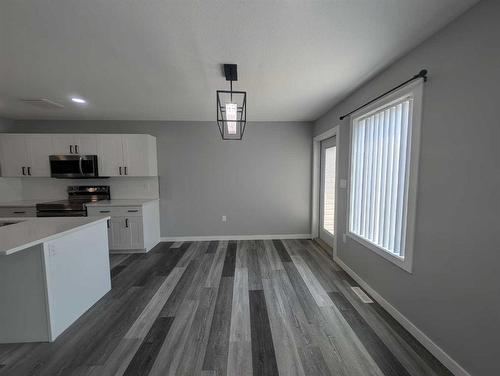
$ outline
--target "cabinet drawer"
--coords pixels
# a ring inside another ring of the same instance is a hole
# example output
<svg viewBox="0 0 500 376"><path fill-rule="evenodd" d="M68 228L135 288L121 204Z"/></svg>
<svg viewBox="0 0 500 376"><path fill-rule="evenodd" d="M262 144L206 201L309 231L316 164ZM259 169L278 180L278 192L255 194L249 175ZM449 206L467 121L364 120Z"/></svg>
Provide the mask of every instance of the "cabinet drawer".
<svg viewBox="0 0 500 376"><path fill-rule="evenodd" d="M0 207L0 217L36 217L36 208L34 207Z"/></svg>
<svg viewBox="0 0 500 376"><path fill-rule="evenodd" d="M89 216L103 216L105 215L113 217L133 217L142 216L142 207L89 207L87 210Z"/></svg>

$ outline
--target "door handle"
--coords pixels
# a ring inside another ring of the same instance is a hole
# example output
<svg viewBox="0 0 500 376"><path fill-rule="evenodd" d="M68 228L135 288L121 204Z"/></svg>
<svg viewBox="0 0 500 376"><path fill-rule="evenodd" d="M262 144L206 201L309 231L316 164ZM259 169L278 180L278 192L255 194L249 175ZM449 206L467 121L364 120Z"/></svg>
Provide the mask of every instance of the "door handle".
<svg viewBox="0 0 500 376"><path fill-rule="evenodd" d="M122 168L120 165L119 170L119 174L122 175Z"/></svg>
<svg viewBox="0 0 500 376"><path fill-rule="evenodd" d="M32 176L31 175L31 166L30 168L28 165L27 170L28 175Z"/></svg>
<svg viewBox="0 0 500 376"><path fill-rule="evenodd" d="M110 228L110 220L107 220L107 227Z"/></svg>
<svg viewBox="0 0 500 376"><path fill-rule="evenodd" d="M73 145L70 145L70 154L73 154Z"/></svg>
<svg viewBox="0 0 500 376"><path fill-rule="evenodd" d="M129 226L129 221L127 217L125 220L125 227L128 228Z"/></svg>
<svg viewBox="0 0 500 376"><path fill-rule="evenodd" d="M127 168L127 166L125 166L124 169L124 175L128 175Z"/></svg>
<svg viewBox="0 0 500 376"><path fill-rule="evenodd" d="M80 156L79 161L79 166L80 172L82 176L84 175L82 165L83 158Z"/></svg>
<svg viewBox="0 0 500 376"><path fill-rule="evenodd" d="M78 154L79 154L78 145L74 145L75 149L75 153Z"/></svg>

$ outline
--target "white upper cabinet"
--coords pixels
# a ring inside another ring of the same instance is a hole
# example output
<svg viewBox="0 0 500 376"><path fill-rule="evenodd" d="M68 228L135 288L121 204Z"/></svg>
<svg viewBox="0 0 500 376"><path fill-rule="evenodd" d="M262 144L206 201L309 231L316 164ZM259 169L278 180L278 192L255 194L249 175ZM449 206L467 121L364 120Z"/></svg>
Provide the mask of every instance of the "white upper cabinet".
<svg viewBox="0 0 500 376"><path fill-rule="evenodd" d="M98 155L97 148L97 143L98 135L92 134L75 134L75 139L76 153L84 155Z"/></svg>
<svg viewBox="0 0 500 376"><path fill-rule="evenodd" d="M50 172L49 157L52 147L52 140L51 135L39 134L5 134L0 136L0 160L2 177L50 177Z"/></svg>
<svg viewBox="0 0 500 376"><path fill-rule="evenodd" d="M10 134L6 134L1 137L0 141L1 163L1 168L2 176L7 177L13 177L26 176L28 160L26 138L24 135Z"/></svg>
<svg viewBox="0 0 500 376"><path fill-rule="evenodd" d="M52 154L59 155L77 154L88 155L97 155L97 135L93 134L53 134L52 137L52 141L53 147Z"/></svg>
<svg viewBox="0 0 500 376"><path fill-rule="evenodd" d="M99 136L97 143L98 147L99 174L103 176L157 176L157 167L156 138L149 135L118 135L104 134Z"/></svg>
<svg viewBox="0 0 500 376"><path fill-rule="evenodd" d="M123 152L122 139L121 135L104 134L99 136L97 143L98 167L99 175L112 177L117 176L123 176Z"/></svg>
<svg viewBox="0 0 500 376"><path fill-rule="evenodd" d="M156 140L154 137L147 135L122 135L123 155L124 175L131 176L157 176L157 159Z"/></svg>
<svg viewBox="0 0 500 376"><path fill-rule="evenodd" d="M29 162L27 167L29 176L40 177L50 177L50 168L49 157L52 145L52 139L51 135L39 134L40 135L35 134L31 135L27 135L26 140L27 146L28 160Z"/></svg>
<svg viewBox="0 0 500 376"><path fill-rule="evenodd" d="M75 154L74 134L53 134L52 139L53 146L52 153L54 155L62 155Z"/></svg>
<svg viewBox="0 0 500 376"><path fill-rule="evenodd" d="M50 177L50 170L49 155L67 155L71 154L98 155L98 170L99 176L108 177L132 176L136 177L157 176L157 155L156 138L149 135L139 134L0 134L0 158L1 176L8 177Z"/></svg>

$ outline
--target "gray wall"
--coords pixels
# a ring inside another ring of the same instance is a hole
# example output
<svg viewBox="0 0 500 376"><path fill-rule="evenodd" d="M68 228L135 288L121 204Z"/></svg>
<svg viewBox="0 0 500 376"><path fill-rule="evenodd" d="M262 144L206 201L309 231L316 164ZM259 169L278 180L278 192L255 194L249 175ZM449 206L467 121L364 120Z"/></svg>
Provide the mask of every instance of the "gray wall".
<svg viewBox="0 0 500 376"><path fill-rule="evenodd" d="M8 130L13 132L52 133L88 132L95 133L147 133L157 137L159 178L161 206L161 236L263 235L286 234L310 234L310 185L311 177L312 123L249 123L243 141L222 141L215 122L144 122L104 121L15 121ZM222 215L227 215L227 223L221 221Z"/></svg>
<svg viewBox="0 0 500 376"><path fill-rule="evenodd" d="M340 244L339 257L371 286L473 375L500 375L499 350L500 318L500 119L498 113L500 98L498 91L500 80L500 1L481 1L478 5L396 63L315 122L315 135L340 123L340 178L348 177L349 126L347 121L339 122L339 116L381 93L424 68L430 69L429 81L425 84L420 166L419 173L416 237L413 274L409 274L352 240ZM339 233L345 232L347 191L340 190L339 205L340 214Z"/></svg>

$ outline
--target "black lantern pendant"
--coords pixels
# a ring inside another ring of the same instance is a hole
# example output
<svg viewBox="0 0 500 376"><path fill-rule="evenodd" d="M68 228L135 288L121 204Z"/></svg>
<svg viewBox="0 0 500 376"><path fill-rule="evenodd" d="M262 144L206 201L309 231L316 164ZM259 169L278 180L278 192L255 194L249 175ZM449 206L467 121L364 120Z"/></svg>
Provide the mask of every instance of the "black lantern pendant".
<svg viewBox="0 0 500 376"><path fill-rule="evenodd" d="M233 91L232 86L233 81L237 81L237 64L224 64L224 72L226 80L230 82L230 90L217 90L217 123L223 140L241 140L245 131L246 121L246 92L242 91Z"/></svg>

